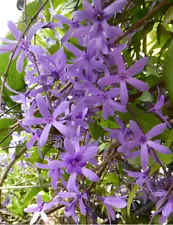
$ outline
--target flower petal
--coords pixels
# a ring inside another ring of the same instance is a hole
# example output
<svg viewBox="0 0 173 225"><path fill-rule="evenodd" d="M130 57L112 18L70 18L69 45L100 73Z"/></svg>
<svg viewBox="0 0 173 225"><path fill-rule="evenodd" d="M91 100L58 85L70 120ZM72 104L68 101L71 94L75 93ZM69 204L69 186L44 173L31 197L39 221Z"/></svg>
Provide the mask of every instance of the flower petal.
<svg viewBox="0 0 173 225"><path fill-rule="evenodd" d="M54 119L55 118L62 113L65 112L65 111L68 107L69 106L69 102L67 101L63 101L55 110L53 114Z"/></svg>
<svg viewBox="0 0 173 225"><path fill-rule="evenodd" d="M72 155L75 154L75 150L73 145L71 141L69 139L65 138L64 142L64 146L67 152Z"/></svg>
<svg viewBox="0 0 173 225"><path fill-rule="evenodd" d="M82 170L82 172L90 181L97 182L99 181L99 176L98 178L97 174L85 167L83 167Z"/></svg>
<svg viewBox="0 0 173 225"><path fill-rule="evenodd" d="M147 144L142 144L141 147L141 159L142 169L145 171L147 169L148 165L148 157L149 159Z"/></svg>
<svg viewBox="0 0 173 225"><path fill-rule="evenodd" d="M24 59L25 59L25 55L23 51L22 50L17 60L16 64L16 68L19 73L21 73L23 69Z"/></svg>
<svg viewBox="0 0 173 225"><path fill-rule="evenodd" d="M130 123L128 124L130 124L130 128L135 135L136 133L136 136L143 136L144 135L137 123L131 120L130 119Z"/></svg>
<svg viewBox="0 0 173 225"><path fill-rule="evenodd" d="M66 17L62 15L58 14L57 14L53 17L56 19L60 21L61 23L66 24L70 24L73 22Z"/></svg>
<svg viewBox="0 0 173 225"><path fill-rule="evenodd" d="M98 85L101 87L103 87L111 85L117 82L118 82L117 76L115 75L112 76L104 77L100 79L99 78Z"/></svg>
<svg viewBox="0 0 173 225"><path fill-rule="evenodd" d="M67 192L63 191L58 193L58 197L65 198L75 198L77 194L74 192Z"/></svg>
<svg viewBox="0 0 173 225"><path fill-rule="evenodd" d="M40 215L40 213L41 212L38 211L34 212L33 216L30 222L30 225L34 224L37 220Z"/></svg>
<svg viewBox="0 0 173 225"><path fill-rule="evenodd" d="M129 68L126 72L127 75L129 76L133 76L140 73L142 71L143 71L144 68L148 62L148 57L145 57L139 60Z"/></svg>
<svg viewBox="0 0 173 225"><path fill-rule="evenodd" d="M168 148L164 146L153 141L148 140L147 143L148 145L159 152L163 154L171 154L171 150Z"/></svg>
<svg viewBox="0 0 173 225"><path fill-rule="evenodd" d="M32 204L30 205L26 208L23 210L27 213L35 212L37 209L37 204Z"/></svg>
<svg viewBox="0 0 173 225"><path fill-rule="evenodd" d="M69 178L67 185L67 188L69 192L73 192L74 191L78 188L76 186L76 182L77 174L76 173L72 173Z"/></svg>
<svg viewBox="0 0 173 225"><path fill-rule="evenodd" d="M10 21L8 21L7 24L9 29L15 38L18 40L21 38L22 34L22 32L18 30L14 22Z"/></svg>
<svg viewBox="0 0 173 225"><path fill-rule="evenodd" d="M41 27L45 25L45 23L39 21L35 23L30 27L30 28L26 36L26 40L28 41L32 41L31 40L36 33Z"/></svg>
<svg viewBox="0 0 173 225"><path fill-rule="evenodd" d="M79 205L80 211L83 215L86 215L86 209L82 199L80 197L79 201Z"/></svg>
<svg viewBox="0 0 173 225"><path fill-rule="evenodd" d="M146 137L151 138L152 138L162 133L166 128L166 123L161 123L163 124L159 124L152 128L146 135Z"/></svg>
<svg viewBox="0 0 173 225"><path fill-rule="evenodd" d="M84 55L84 52L80 50L76 47L68 43L64 43L64 46L71 52L76 56L81 57Z"/></svg>
<svg viewBox="0 0 173 225"><path fill-rule="evenodd" d="M121 49L120 48L116 48L113 52L112 54L113 54L116 65L118 69L118 72L121 73L125 73L125 64L123 58L123 56L121 54Z"/></svg>
<svg viewBox="0 0 173 225"><path fill-rule="evenodd" d="M88 148L84 151L83 156L83 160L87 161L88 160L94 157L95 156L96 156L98 149L98 147L97 146L93 146Z"/></svg>
<svg viewBox="0 0 173 225"><path fill-rule="evenodd" d="M125 208L127 204L125 200L124 200L120 197L107 197L104 199L104 203L105 203L114 207L119 208Z"/></svg>
<svg viewBox="0 0 173 225"><path fill-rule="evenodd" d="M168 217L171 212L172 212L173 208L173 203L172 205L169 201L164 208L162 212L162 215L166 217Z"/></svg>
<svg viewBox="0 0 173 225"><path fill-rule="evenodd" d="M118 0L114 2L110 5L104 9L104 15L106 18L107 19L108 19L114 14L118 12L126 5L127 1L125 0Z"/></svg>
<svg viewBox="0 0 173 225"><path fill-rule="evenodd" d="M48 139L49 134L51 126L51 124L46 124L46 126L45 126L39 139L40 146L43 147L46 143Z"/></svg>
<svg viewBox="0 0 173 225"><path fill-rule="evenodd" d="M133 78L128 78L126 81L127 83L136 88L142 91L147 91L149 89L148 85L144 82L140 80Z"/></svg>
<svg viewBox="0 0 173 225"><path fill-rule="evenodd" d="M47 121L43 118L35 118L29 117L31 118L25 118L27 119L23 120L22 124L27 125L25 126L30 126L40 124L45 124L46 122Z"/></svg>
<svg viewBox="0 0 173 225"><path fill-rule="evenodd" d="M128 101L128 92L127 87L125 81L121 81L120 84L120 98L122 105L126 105Z"/></svg>
<svg viewBox="0 0 173 225"><path fill-rule="evenodd" d="M69 137L70 135L70 129L66 126L59 122L55 121L51 124L55 127L55 128L61 132L65 137Z"/></svg>
<svg viewBox="0 0 173 225"><path fill-rule="evenodd" d="M47 118L51 116L50 112L49 111L46 103L42 95L40 94L39 93L36 97L37 107L38 105L39 110L43 117Z"/></svg>

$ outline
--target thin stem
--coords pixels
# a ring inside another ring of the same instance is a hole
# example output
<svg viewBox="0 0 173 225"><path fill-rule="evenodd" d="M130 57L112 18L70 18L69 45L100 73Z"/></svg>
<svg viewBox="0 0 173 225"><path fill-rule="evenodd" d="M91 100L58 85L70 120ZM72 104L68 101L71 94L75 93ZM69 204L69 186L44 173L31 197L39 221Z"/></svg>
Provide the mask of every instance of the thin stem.
<svg viewBox="0 0 173 225"><path fill-rule="evenodd" d="M0 141L0 145L1 144L14 132L18 126L17 124L4 138Z"/></svg>
<svg viewBox="0 0 173 225"><path fill-rule="evenodd" d="M3 189L5 190L6 189L27 189L34 188L38 188L41 186L37 185L29 185L27 186L8 186L0 187L0 190L4 190Z"/></svg>
<svg viewBox="0 0 173 225"><path fill-rule="evenodd" d="M2 113L0 114L0 118L1 117L9 112L13 109L21 104L22 103L18 103L16 104Z"/></svg>

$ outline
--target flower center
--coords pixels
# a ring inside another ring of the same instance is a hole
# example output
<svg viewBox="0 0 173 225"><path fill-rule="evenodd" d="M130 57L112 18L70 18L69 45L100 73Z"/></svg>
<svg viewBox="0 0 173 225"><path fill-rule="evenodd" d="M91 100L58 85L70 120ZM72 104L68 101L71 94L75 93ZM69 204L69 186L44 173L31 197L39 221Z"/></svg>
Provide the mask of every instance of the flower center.
<svg viewBox="0 0 173 225"><path fill-rule="evenodd" d="M75 21L72 22L72 27L74 28L78 28L79 27L79 23Z"/></svg>
<svg viewBox="0 0 173 225"><path fill-rule="evenodd" d="M59 80L60 77L58 72L57 71L53 71L52 73L51 71L51 75L55 80Z"/></svg>
<svg viewBox="0 0 173 225"><path fill-rule="evenodd" d="M22 39L20 43L20 48L23 50L28 50L29 46L29 45L28 41L27 41L23 39Z"/></svg>
<svg viewBox="0 0 173 225"><path fill-rule="evenodd" d="M104 19L103 16L103 12L97 12L96 19L100 21L102 21Z"/></svg>
<svg viewBox="0 0 173 225"><path fill-rule="evenodd" d="M87 54L85 56L85 60L88 61L91 59L91 56Z"/></svg>
<svg viewBox="0 0 173 225"><path fill-rule="evenodd" d="M143 144L147 142L147 138L144 136L143 135L140 139L141 144Z"/></svg>
<svg viewBox="0 0 173 225"><path fill-rule="evenodd" d="M119 76L120 74L120 79L123 81L127 79L127 77L125 73L120 73Z"/></svg>
<svg viewBox="0 0 173 225"><path fill-rule="evenodd" d="M53 119L51 115L47 120L47 121L50 125L53 121Z"/></svg>

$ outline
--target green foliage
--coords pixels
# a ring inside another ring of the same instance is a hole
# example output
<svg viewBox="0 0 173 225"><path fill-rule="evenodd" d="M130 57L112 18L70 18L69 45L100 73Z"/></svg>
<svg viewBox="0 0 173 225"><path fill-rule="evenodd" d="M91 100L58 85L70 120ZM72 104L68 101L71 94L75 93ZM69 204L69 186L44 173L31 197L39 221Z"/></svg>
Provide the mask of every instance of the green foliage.
<svg viewBox="0 0 173 225"><path fill-rule="evenodd" d="M19 200L20 199L16 197L12 197L12 201L11 205L8 206L8 210L11 212L13 212L13 213L18 215L21 216L23 215L23 211L24 207L23 208L24 204L23 206Z"/></svg>
<svg viewBox="0 0 173 225"><path fill-rule="evenodd" d="M165 56L163 67L163 78L168 92L169 98L170 96L171 101L173 101L173 87L172 89L173 85L173 65L172 61L173 51L173 41L172 41L169 46L168 50Z"/></svg>
<svg viewBox="0 0 173 225"><path fill-rule="evenodd" d="M91 135L93 139L97 140L101 137L103 137L106 132L105 133L105 129L104 131L103 128L99 125L95 123L91 123L90 125L89 123L89 128Z"/></svg>
<svg viewBox="0 0 173 225"><path fill-rule="evenodd" d="M134 186L131 191L129 195L128 200L127 211L129 217L130 215L130 211L131 205L135 195L136 195L136 193L139 189L140 188L137 184L135 185Z"/></svg>
<svg viewBox="0 0 173 225"><path fill-rule="evenodd" d="M10 126L14 124L14 120L9 118L0 118L0 142L5 138L10 131ZM1 148L8 147L9 144L12 139L11 135L3 141L0 145Z"/></svg>

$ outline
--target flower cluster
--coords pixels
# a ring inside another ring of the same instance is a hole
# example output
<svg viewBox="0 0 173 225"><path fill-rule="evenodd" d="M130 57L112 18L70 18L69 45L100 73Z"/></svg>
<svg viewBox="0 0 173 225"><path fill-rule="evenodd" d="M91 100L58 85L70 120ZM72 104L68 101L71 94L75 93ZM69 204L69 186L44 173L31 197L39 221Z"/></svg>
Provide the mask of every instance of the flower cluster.
<svg viewBox="0 0 173 225"><path fill-rule="evenodd" d="M129 67L123 56L123 51L129 47L125 44L115 44L115 40L124 34L119 26L110 25L109 20L117 14L122 12L127 3L127 0L117 0L105 7L101 0L93 0L92 5L87 1L83 1L83 10L74 11L72 20L58 14L51 8L52 23L43 18L31 26L26 36L21 38L22 34L13 22L8 22L8 26L16 40L2 39L8 44L3 44L0 48L0 53L16 51L12 59L18 57L16 66L18 73L22 71L25 58L29 59L25 71L25 79L27 86L25 93L20 93L14 90L6 83L6 87L16 95L11 97L13 101L21 103L23 110L23 119L18 122L24 130L30 135L26 145L28 152L37 144L39 156L43 159L42 148L49 144L55 148L54 158L46 156L47 164L35 162L37 168L48 170L48 175L51 179L51 185L54 190L63 189L48 203L43 203L39 194L37 198L37 205L32 205L24 210L28 213L34 212L31 225L40 217L48 224L48 218L45 211L53 206L60 204L65 207L64 213L66 217L72 216L76 223L80 222L75 210L79 207L81 214L86 215L87 211L93 219L92 207L94 203L105 205L110 221L115 219L115 208L126 208L128 191L123 185L109 196L100 196L91 192L92 185L100 184L101 170L104 166L114 168L118 162L117 155L123 161L130 165L131 160L139 158L141 163L139 168L131 166L130 168L124 167L124 173L130 177L129 182L134 181L141 189L145 186L152 197L157 201L156 208L167 192L166 188L162 194L158 194L161 190L156 191L152 183L152 176L150 172L152 164L148 161L152 160L153 164L163 165L157 153L170 154L171 152L163 143L159 137L170 125L161 112L161 108L164 102L164 97L160 96L155 106L149 110L161 118L160 122L149 131L144 131L134 114L127 122L120 120L122 114L129 113L133 114L129 108L129 95L136 89L141 92L149 90L148 84L138 76L144 69L148 62L148 58L144 57L135 62ZM55 34L55 38L59 37L60 47L55 53L51 54L43 46L34 45L32 40L35 34L45 29L51 29ZM90 126L96 124L98 118L104 121L113 118L112 122L117 128L99 127L105 134L96 141L92 137ZM173 210L173 196L171 195L165 200L159 209L162 213L161 222L165 221ZM115 139L118 145L108 150L104 147L104 152L99 150L102 142L111 140ZM69 28L61 38L58 31L63 30L64 25ZM111 162L106 158L112 156ZM75 45L70 39L76 40Z"/></svg>

